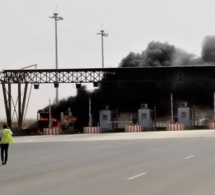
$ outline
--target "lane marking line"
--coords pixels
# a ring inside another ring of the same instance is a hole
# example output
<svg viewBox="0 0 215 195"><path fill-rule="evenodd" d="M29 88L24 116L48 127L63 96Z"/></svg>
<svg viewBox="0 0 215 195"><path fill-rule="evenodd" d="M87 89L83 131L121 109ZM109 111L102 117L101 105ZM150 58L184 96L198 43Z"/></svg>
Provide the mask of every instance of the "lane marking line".
<svg viewBox="0 0 215 195"><path fill-rule="evenodd" d="M185 160L195 157L195 155L191 155L189 156L184 158Z"/></svg>
<svg viewBox="0 0 215 195"><path fill-rule="evenodd" d="M140 174L127 178L127 180L131 180L142 176L148 174L146 173L145 172Z"/></svg>

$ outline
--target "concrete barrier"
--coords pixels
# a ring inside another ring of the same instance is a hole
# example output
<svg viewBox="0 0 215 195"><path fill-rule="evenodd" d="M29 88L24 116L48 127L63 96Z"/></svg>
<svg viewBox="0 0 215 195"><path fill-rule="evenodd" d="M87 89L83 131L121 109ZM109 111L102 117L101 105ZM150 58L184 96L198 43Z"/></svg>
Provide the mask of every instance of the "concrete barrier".
<svg viewBox="0 0 215 195"><path fill-rule="evenodd" d="M168 124L167 125L167 130L170 131L175 131L184 130L184 125L183 124L175 123L170 123Z"/></svg>
<svg viewBox="0 0 215 195"><path fill-rule="evenodd" d="M142 127L139 125L128 125L127 127L126 125L125 132L141 132L142 131Z"/></svg>
<svg viewBox="0 0 215 195"><path fill-rule="evenodd" d="M211 121L209 124L209 129L215 129L215 121Z"/></svg>
<svg viewBox="0 0 215 195"><path fill-rule="evenodd" d="M101 133L101 128L99 127L84 127L84 133L88 134Z"/></svg>
<svg viewBox="0 0 215 195"><path fill-rule="evenodd" d="M58 127L53 127L55 128L44 128L43 130L43 134L46 135L59 135L61 131L62 130Z"/></svg>

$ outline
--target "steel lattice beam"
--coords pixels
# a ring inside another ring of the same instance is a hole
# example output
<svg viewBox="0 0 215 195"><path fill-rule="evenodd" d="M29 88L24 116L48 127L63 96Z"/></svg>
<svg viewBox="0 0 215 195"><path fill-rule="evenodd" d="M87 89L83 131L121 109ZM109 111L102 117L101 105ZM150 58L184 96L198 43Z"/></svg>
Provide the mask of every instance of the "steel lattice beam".
<svg viewBox="0 0 215 195"><path fill-rule="evenodd" d="M55 70L49 69L51 70L4 70L1 74L1 83L56 83L54 82L63 83L85 83L96 82L101 81L104 75L105 74L101 71L97 70L80 70L76 69L72 70L64 69L66 70L58 69L59 70L53 69Z"/></svg>
<svg viewBox="0 0 215 195"><path fill-rule="evenodd" d="M202 80L200 79L209 80L215 80L215 66L207 65L209 66L186 66L164 67L155 67L133 68L107 68L99 69L95 68L91 69L43 69L31 70L27 69L17 70L4 70L0 74L0 83L9 83L13 84L18 83L31 83L29 84L38 83L86 83L97 82L102 81L105 75L112 75L111 81L124 81L122 82L130 81L162 81L166 80L170 81L177 80ZM105 81L108 82L108 80Z"/></svg>

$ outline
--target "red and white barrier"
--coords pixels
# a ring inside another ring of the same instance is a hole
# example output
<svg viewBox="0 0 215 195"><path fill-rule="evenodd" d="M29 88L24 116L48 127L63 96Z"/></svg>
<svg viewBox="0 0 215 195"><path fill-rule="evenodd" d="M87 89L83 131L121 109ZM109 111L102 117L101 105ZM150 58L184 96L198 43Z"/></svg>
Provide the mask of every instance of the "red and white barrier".
<svg viewBox="0 0 215 195"><path fill-rule="evenodd" d="M141 132L142 131L142 127L139 125L128 125L127 127L126 125L125 132Z"/></svg>
<svg viewBox="0 0 215 195"><path fill-rule="evenodd" d="M43 134L46 135L59 135L61 131L59 127L56 127L52 128L44 128L43 130Z"/></svg>
<svg viewBox="0 0 215 195"><path fill-rule="evenodd" d="M209 128L211 129L215 129L215 121L211 122L210 121Z"/></svg>
<svg viewBox="0 0 215 195"><path fill-rule="evenodd" d="M175 131L184 130L184 125L183 124L175 123L170 123L168 124L167 125L167 130L170 131Z"/></svg>
<svg viewBox="0 0 215 195"><path fill-rule="evenodd" d="M101 133L101 131L100 127L84 127L84 133L89 134L97 133Z"/></svg>

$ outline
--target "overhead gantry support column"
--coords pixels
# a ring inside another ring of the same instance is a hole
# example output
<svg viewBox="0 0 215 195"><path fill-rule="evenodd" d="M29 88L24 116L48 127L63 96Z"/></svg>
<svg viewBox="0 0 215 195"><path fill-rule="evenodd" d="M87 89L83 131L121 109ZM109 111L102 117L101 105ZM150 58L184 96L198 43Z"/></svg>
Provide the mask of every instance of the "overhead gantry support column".
<svg viewBox="0 0 215 195"><path fill-rule="evenodd" d="M5 85L5 83L2 83L3 94L4 98L5 110L7 119L7 123L8 127L11 127L12 126L11 111L11 83L8 83L8 92Z"/></svg>
<svg viewBox="0 0 215 195"><path fill-rule="evenodd" d="M12 100L11 89L11 83L8 83L8 89L7 91L5 83L2 83L3 94L4 98L5 109L7 121L7 125L11 128L12 126L12 118L11 111L12 109L11 104ZM23 102L22 100L21 87L21 83L18 83L18 127L21 128L22 128L23 124L24 113L25 111L26 100L28 85L28 83L25 83L23 98Z"/></svg>
<svg viewBox="0 0 215 195"><path fill-rule="evenodd" d="M21 128L22 128L23 124L23 120L25 108L26 100L27 93L28 83L25 83L24 91L23 100L22 102L21 89L21 83L18 83L18 127Z"/></svg>

